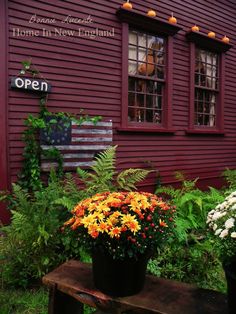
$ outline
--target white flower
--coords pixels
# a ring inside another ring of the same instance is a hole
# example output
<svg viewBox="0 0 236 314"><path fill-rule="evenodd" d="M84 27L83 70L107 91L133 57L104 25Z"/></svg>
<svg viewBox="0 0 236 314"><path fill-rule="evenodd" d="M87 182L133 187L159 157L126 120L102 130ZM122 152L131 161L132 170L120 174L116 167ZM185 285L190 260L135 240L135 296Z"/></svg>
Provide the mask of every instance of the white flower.
<svg viewBox="0 0 236 314"><path fill-rule="evenodd" d="M217 224L214 224L212 229L215 231L217 228L218 227Z"/></svg>
<svg viewBox="0 0 236 314"><path fill-rule="evenodd" d="M232 228L234 225L235 219L233 218L229 218L225 223L225 227L228 229Z"/></svg>
<svg viewBox="0 0 236 314"><path fill-rule="evenodd" d="M221 212L223 213L217 212L215 212L212 218L212 222L213 221L217 220L227 214L225 213L227 212Z"/></svg>
<svg viewBox="0 0 236 314"><path fill-rule="evenodd" d="M219 237L221 238L225 238L228 234L228 229L224 229L220 234Z"/></svg>
<svg viewBox="0 0 236 314"><path fill-rule="evenodd" d="M236 232L232 232L231 234L231 238L236 238Z"/></svg>
<svg viewBox="0 0 236 314"><path fill-rule="evenodd" d="M208 216L210 216L214 214L215 210L214 208L213 210L211 210L208 214ZM219 205L216 207L217 208Z"/></svg>
<svg viewBox="0 0 236 314"><path fill-rule="evenodd" d="M215 232L215 235L219 235L222 231L224 229L219 228L221 229L217 229Z"/></svg>

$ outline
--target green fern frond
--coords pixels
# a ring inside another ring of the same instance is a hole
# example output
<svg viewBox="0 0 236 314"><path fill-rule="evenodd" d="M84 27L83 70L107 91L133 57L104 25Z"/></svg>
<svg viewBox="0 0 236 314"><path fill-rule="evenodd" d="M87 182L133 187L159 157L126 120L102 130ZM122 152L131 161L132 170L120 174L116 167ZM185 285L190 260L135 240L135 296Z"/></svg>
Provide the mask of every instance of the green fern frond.
<svg viewBox="0 0 236 314"><path fill-rule="evenodd" d="M79 167L77 169L77 173L80 178L82 181L86 181L89 175L88 171L84 170Z"/></svg>
<svg viewBox="0 0 236 314"><path fill-rule="evenodd" d="M156 189L155 194L163 194L172 199L178 198L181 192L180 190L175 189L171 186L161 186Z"/></svg>
<svg viewBox="0 0 236 314"><path fill-rule="evenodd" d="M111 178L113 177L115 173L114 168L115 170L115 155L117 146L112 146L108 148L103 152L99 153L97 157L95 157L95 164L90 168L98 175L104 175L104 173L109 173L109 178Z"/></svg>
<svg viewBox="0 0 236 314"><path fill-rule="evenodd" d="M138 169L140 168L134 169L130 168L121 172L117 177L117 184L119 189L130 191L134 189L136 189L135 184L145 179L146 177L152 170Z"/></svg>
<svg viewBox="0 0 236 314"><path fill-rule="evenodd" d="M67 197L63 196L63 197L54 201L54 204L61 205L69 210L72 210L75 205L75 202L69 197Z"/></svg>

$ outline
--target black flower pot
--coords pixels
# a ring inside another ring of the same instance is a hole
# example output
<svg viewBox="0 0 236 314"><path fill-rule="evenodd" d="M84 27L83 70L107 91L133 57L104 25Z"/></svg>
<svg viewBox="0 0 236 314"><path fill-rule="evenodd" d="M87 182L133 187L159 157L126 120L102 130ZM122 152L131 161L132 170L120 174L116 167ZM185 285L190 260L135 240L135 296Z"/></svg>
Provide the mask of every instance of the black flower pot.
<svg viewBox="0 0 236 314"><path fill-rule="evenodd" d="M236 261L235 261L225 265L223 265L223 266L225 273L227 284L227 290L228 308L228 313L231 314L236 314Z"/></svg>
<svg viewBox="0 0 236 314"><path fill-rule="evenodd" d="M144 285L148 259L150 258L150 253L140 254L137 259L135 258L126 258L125 260L121 260L113 259L112 256L101 251L97 250L93 252L92 260L93 278L96 288L104 293L112 296L121 297L132 295L136 294L141 291Z"/></svg>

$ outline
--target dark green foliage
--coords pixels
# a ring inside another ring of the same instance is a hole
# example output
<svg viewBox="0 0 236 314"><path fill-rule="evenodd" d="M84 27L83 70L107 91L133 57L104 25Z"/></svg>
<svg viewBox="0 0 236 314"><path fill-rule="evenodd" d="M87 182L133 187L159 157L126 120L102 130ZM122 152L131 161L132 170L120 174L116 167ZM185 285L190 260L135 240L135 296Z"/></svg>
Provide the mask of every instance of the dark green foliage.
<svg viewBox="0 0 236 314"><path fill-rule="evenodd" d="M64 181L58 180L56 176L52 172L48 186L31 194L22 189L19 185L13 185L13 189L11 205L12 211L12 221L10 225L1 228L1 231L6 235L0 238L0 256L3 261L2 265L3 269L2 274L4 282L15 286L19 285L25 287L34 280L38 280L46 273L67 259L74 256L79 256L79 250L78 243L75 238L68 238L67 235L62 233L61 228L65 220L69 218L69 213L65 210L63 206L57 204L57 200L67 196L71 193L70 189L75 190L76 185L72 178L68 178ZM82 191L81 194L77 193L77 197L82 197Z"/></svg>
<svg viewBox="0 0 236 314"><path fill-rule="evenodd" d="M225 286L224 275L221 264L218 258L218 255L214 248L214 244L209 237L209 233L207 229L206 221L207 213L219 203L224 200L224 191L218 190L211 187L206 191L202 191L196 187L197 180L186 180L182 173L177 173L177 177L181 183L181 187L177 189L170 187L161 187L156 190L157 194L162 193L166 198L171 198L176 207L176 221L175 238L166 249L149 262L149 271L154 274L163 277L190 283L194 283L201 287L223 291L225 291Z"/></svg>
<svg viewBox="0 0 236 314"><path fill-rule="evenodd" d="M11 289L3 290L0 287L0 313L3 314L47 314L48 312L47 307L48 309L48 291L42 288L37 288L26 290L21 290L19 289L15 290Z"/></svg>
<svg viewBox="0 0 236 314"><path fill-rule="evenodd" d="M179 241L186 241L190 240L194 238L202 237L207 231L206 221L207 213L216 206L216 205L224 200L224 195L223 191L217 190L211 187L210 187L208 191L202 191L197 188L196 184L198 179L192 180L186 180L182 174L178 172L176 175L181 182L181 187L177 189L170 186L168 187L161 187L156 190L156 194L163 194L166 198L171 198L176 207L176 235Z"/></svg>
<svg viewBox="0 0 236 314"><path fill-rule="evenodd" d="M222 265L215 253L212 242L209 238L186 245L172 242L169 247L167 247L148 263L148 268L149 272L160 277L195 284L202 288L217 290L222 292L226 292L226 284Z"/></svg>
<svg viewBox="0 0 236 314"><path fill-rule="evenodd" d="M226 168L224 172L223 171L223 175L227 183L228 187L227 190L229 195L230 192L232 192L236 190L236 169L232 169Z"/></svg>

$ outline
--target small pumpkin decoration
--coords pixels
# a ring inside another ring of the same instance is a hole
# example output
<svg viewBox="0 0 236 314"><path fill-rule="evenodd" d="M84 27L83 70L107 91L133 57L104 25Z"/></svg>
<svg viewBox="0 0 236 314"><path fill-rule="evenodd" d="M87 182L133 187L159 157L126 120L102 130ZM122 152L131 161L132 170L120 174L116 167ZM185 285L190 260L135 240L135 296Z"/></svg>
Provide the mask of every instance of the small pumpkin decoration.
<svg viewBox="0 0 236 314"><path fill-rule="evenodd" d="M126 9L131 10L132 8L132 4L128 1L130 0L128 0L124 3L123 3L122 7Z"/></svg>
<svg viewBox="0 0 236 314"><path fill-rule="evenodd" d="M197 32L201 29L195 24L195 25L191 27L191 30Z"/></svg>
<svg viewBox="0 0 236 314"><path fill-rule="evenodd" d="M213 38L215 38L216 34L214 32L210 31L208 34L208 37Z"/></svg>
<svg viewBox="0 0 236 314"><path fill-rule="evenodd" d="M177 24L177 20L173 15L173 13L171 13L171 18L170 16L168 20L169 22L169 23L173 24Z"/></svg>
<svg viewBox="0 0 236 314"><path fill-rule="evenodd" d="M148 16L151 17L156 17L156 12L153 10L149 10L147 13Z"/></svg>
<svg viewBox="0 0 236 314"><path fill-rule="evenodd" d="M222 39L223 42L225 43L229 43L230 39L225 35Z"/></svg>

